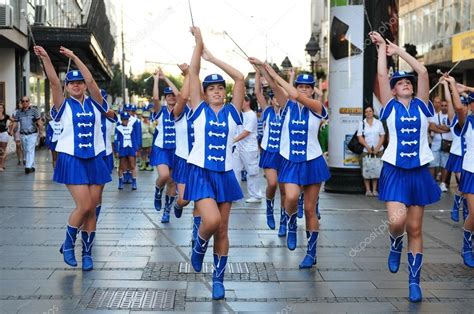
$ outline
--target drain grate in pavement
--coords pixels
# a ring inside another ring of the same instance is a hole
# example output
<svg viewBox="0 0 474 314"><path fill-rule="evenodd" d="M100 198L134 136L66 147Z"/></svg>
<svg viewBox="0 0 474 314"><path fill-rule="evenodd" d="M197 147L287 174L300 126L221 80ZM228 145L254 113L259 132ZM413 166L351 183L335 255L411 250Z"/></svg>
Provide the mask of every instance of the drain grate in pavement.
<svg viewBox="0 0 474 314"><path fill-rule="evenodd" d="M174 310L176 301L177 290L167 289L139 289L117 288L109 288L105 289L97 289L91 293L92 297L85 307L89 309L104 309L119 310L123 309L140 310ZM181 292L180 295L185 296Z"/></svg>
<svg viewBox="0 0 474 314"><path fill-rule="evenodd" d="M190 263L184 262L168 263L156 262L149 262L143 271L142 280L159 281L197 281L204 276L204 278L211 278L214 267L212 263L203 263L203 267L201 273L196 273L193 269ZM225 275L225 280L236 281L261 281L266 282L278 280L273 263L237 262L239 263L233 263L231 262L227 264Z"/></svg>
<svg viewBox="0 0 474 314"><path fill-rule="evenodd" d="M461 263L438 263L440 264L429 263L423 264L421 275L421 279L425 281L472 281L474 277L472 269L465 266Z"/></svg>

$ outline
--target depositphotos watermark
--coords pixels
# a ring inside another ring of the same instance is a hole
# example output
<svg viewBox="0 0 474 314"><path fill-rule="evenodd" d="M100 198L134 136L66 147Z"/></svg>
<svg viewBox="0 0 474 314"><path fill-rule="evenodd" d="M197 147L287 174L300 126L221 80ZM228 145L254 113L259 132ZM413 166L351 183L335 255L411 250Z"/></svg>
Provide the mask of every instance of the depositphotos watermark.
<svg viewBox="0 0 474 314"><path fill-rule="evenodd" d="M398 220L402 216L406 214L406 208L399 208L394 215L390 216L388 220L382 219L380 224L376 227L374 227L372 232L362 241L355 247L351 248L349 254L350 257L355 257L359 253L365 251L365 248L369 245L378 237L385 234L388 229L390 224Z"/></svg>

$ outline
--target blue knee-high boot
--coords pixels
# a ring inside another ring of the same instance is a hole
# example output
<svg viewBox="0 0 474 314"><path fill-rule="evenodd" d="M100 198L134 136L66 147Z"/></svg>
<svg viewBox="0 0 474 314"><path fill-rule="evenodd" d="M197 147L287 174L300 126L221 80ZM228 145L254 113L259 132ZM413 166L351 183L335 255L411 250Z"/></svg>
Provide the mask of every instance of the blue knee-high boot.
<svg viewBox="0 0 474 314"><path fill-rule="evenodd" d="M389 233L391 244L390 246L390 250L388 258L388 267L390 271L390 272L394 273L398 272L400 264L401 255L403 247L403 240L404 234L401 235L397 237L396 238Z"/></svg>
<svg viewBox="0 0 474 314"><path fill-rule="evenodd" d="M267 207L266 210L266 214L267 224L270 229L274 230L275 228L274 209L274 199L266 199L266 203Z"/></svg>
<svg viewBox="0 0 474 314"><path fill-rule="evenodd" d="M132 177L132 190L137 190L137 179Z"/></svg>
<svg viewBox="0 0 474 314"><path fill-rule="evenodd" d="M423 253L417 253L414 256L412 252L408 252L408 260L409 282L409 298L410 302L420 302L422 299L422 293L420 285L420 276L423 259Z"/></svg>
<svg viewBox="0 0 474 314"><path fill-rule="evenodd" d="M456 222L460 221L459 220L459 210L461 206L463 197L462 196L462 195L455 194L454 196L454 200L451 215L451 219Z"/></svg>
<svg viewBox="0 0 474 314"><path fill-rule="evenodd" d="M66 236L65 240L60 249L60 253L63 254L63 258L65 263L71 266L77 266L77 261L75 257L74 248L77 235L78 229L77 227L69 226L71 225L67 224Z"/></svg>
<svg viewBox="0 0 474 314"><path fill-rule="evenodd" d="M182 216L183 208L178 205L177 200L174 204L173 208L174 210L174 214L176 218L180 218Z"/></svg>
<svg viewBox="0 0 474 314"><path fill-rule="evenodd" d="M118 185L118 189L121 190L123 190L124 186L124 177L122 176L123 177L119 177Z"/></svg>
<svg viewBox="0 0 474 314"><path fill-rule="evenodd" d="M284 237L286 236L287 226L287 217L284 208L281 208L280 219L280 225L278 233L279 238L280 237Z"/></svg>
<svg viewBox="0 0 474 314"><path fill-rule="evenodd" d="M473 232L464 229L463 236L463 246L462 248L461 255L463 259L465 265L471 268L474 268L474 263L473 246L472 244Z"/></svg>
<svg viewBox="0 0 474 314"><path fill-rule="evenodd" d="M297 212L297 216L298 218L302 218L304 213L304 194L305 193L301 192L298 199Z"/></svg>
<svg viewBox="0 0 474 314"><path fill-rule="evenodd" d="M192 235L192 239L191 244L192 242L192 247L194 247L194 243L196 238L198 234L199 227L201 223L201 217L199 216L194 216L193 219Z"/></svg>
<svg viewBox="0 0 474 314"><path fill-rule="evenodd" d="M94 239L95 237L95 231L93 231L89 233L86 231L81 231L82 243L82 270L85 271L89 271L93 269L93 261L91 253Z"/></svg>
<svg viewBox="0 0 474 314"><path fill-rule="evenodd" d="M319 233L316 231L308 232L307 230L306 234L308 241L307 253L303 260L299 265L299 268L310 268L317 263L317 241Z"/></svg>
<svg viewBox="0 0 474 314"><path fill-rule="evenodd" d="M464 222L466 220L469 213L467 198L465 197L463 197L463 218Z"/></svg>
<svg viewBox="0 0 474 314"><path fill-rule="evenodd" d="M295 213L290 216L289 214L285 213L286 217L288 221L288 226L287 245L289 250L293 250L296 248L297 242L297 213Z"/></svg>
<svg viewBox="0 0 474 314"><path fill-rule="evenodd" d="M96 214L96 220L97 222L100 214L101 208L101 204L98 204L96 207L96 212L95 210Z"/></svg>
<svg viewBox="0 0 474 314"><path fill-rule="evenodd" d="M193 249L191 257L191 263L193 267L196 272L200 272L202 268L202 265L203 261L208 245L209 240L205 240L200 237L199 233L198 233L194 243Z"/></svg>
<svg viewBox="0 0 474 314"><path fill-rule="evenodd" d="M212 280L213 278L212 293L212 299L217 300L223 299L225 296L225 288L223 284L226 265L227 264L228 256L222 256L219 258L218 254L214 254L214 268L213 275Z"/></svg>
<svg viewBox="0 0 474 314"><path fill-rule="evenodd" d="M161 210L162 202L162 192L163 194L164 187L160 188L156 186L155 185L155 189L154 204L155 210L159 211Z"/></svg>
<svg viewBox="0 0 474 314"><path fill-rule="evenodd" d="M161 221L163 223L169 223L170 219L170 214L171 208L176 198L176 196L170 196L166 195L165 198L165 207Z"/></svg>

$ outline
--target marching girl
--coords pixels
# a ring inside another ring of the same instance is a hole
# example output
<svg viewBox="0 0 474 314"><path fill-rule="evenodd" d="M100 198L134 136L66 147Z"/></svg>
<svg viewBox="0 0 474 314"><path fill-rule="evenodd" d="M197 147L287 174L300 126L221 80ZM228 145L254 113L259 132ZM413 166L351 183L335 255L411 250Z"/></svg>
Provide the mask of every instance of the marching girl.
<svg viewBox="0 0 474 314"><path fill-rule="evenodd" d="M260 145L262 149L260 156L259 167L263 169L267 183L266 194L266 202L267 208L266 210L267 224L270 229L275 229L274 208L274 199L277 187L279 185L281 199L280 220L280 224L278 236L282 237L286 236L286 230L287 224L284 206L285 200L284 188L283 184L278 184L278 174L282 158L279 153L281 128L282 124L281 107L274 97L273 92L269 91L269 103L264 97L261 86L261 76L260 71L256 66L255 92L258 102L262 110L263 132L262 141Z"/></svg>
<svg viewBox="0 0 474 314"><path fill-rule="evenodd" d="M429 99L429 81L427 69L404 50L389 41L385 41L379 33L372 32L368 35L378 47L377 79L380 87L382 108L379 119L386 121L389 132L389 144L382 157L383 165L379 181L379 199L386 202L389 220L389 228L391 245L388 260L389 270L394 273L398 271L403 244L403 236L406 229L408 241L409 301L418 303L422 298L422 293L420 285L420 276L423 258L422 225L423 220L424 206L436 202L440 199L441 191L428 171L428 163L434 158L428 144L428 118L434 115L434 108ZM408 63L418 73L418 79L416 97L414 90L414 75L404 72L395 72L389 79L386 58L396 54Z"/></svg>
<svg viewBox="0 0 474 314"><path fill-rule="evenodd" d="M175 117L173 113L174 108L177 102L177 96L179 96L179 91L174 85L163 73L159 68L154 75L153 97L154 105L154 112L152 115L153 119L157 124L155 131L152 150L151 149L150 162L150 166L157 166L158 172L158 177L156 181L154 201L155 210L160 211L162 206L162 194L166 184L167 188L165 199L165 206L161 222L169 224L171 208L176 199L176 185L171 176L174 165L174 160L176 145ZM163 79L169 86L164 89L165 101L165 106L162 106L159 99L159 79Z"/></svg>
<svg viewBox="0 0 474 314"><path fill-rule="evenodd" d="M145 170L149 171L153 171L153 168L149 164L149 157L151 150L153 137L155 126L150 120L150 111L144 110L142 114L142 119L141 123L142 135L141 158L142 162L139 170L143 171Z"/></svg>
<svg viewBox="0 0 474 314"><path fill-rule="evenodd" d="M55 168L57 157L56 146L58 138L61 133L63 128L61 122L57 121L55 121L55 117L57 113L57 111L53 107L50 111L51 121L48 122L46 128L46 134L45 143L51 152L53 169Z"/></svg>
<svg viewBox="0 0 474 314"><path fill-rule="evenodd" d="M71 50L61 47L59 52L69 58L75 63L79 70L67 72L65 82L69 98L64 98L61 84L47 53L41 46L35 46L34 50L37 56L42 59L47 76L51 84L54 106L57 112L55 120L61 122L63 130L58 139L56 149L58 157L53 177L54 181L65 184L73 197L76 207L69 217L67 225L66 238L60 250L66 263L71 266L77 266L74 250L75 241L79 226L82 226L81 235L83 245L82 252L82 269L86 271L93 269L93 262L91 253L96 229L96 216L95 209L99 201L102 185L112 180L101 154L104 150L105 146L101 131L101 116L108 111L108 105L104 100L97 85L88 69L82 62ZM86 96L87 89L90 96Z"/></svg>
<svg viewBox="0 0 474 314"><path fill-rule="evenodd" d="M233 139L237 126L241 124L240 111L244 100L245 84L243 74L223 61L214 57L210 52L205 49L200 30L197 26L191 29L196 41L189 71L190 100L192 111L189 118L194 125L194 145L188 157L189 175L186 183L184 199L194 201L202 220L194 244L191 257L191 262L195 271L200 272L210 236L214 236L214 266L212 299L222 299L225 295L225 289L223 283L229 248L228 229L228 223L232 201L244 198L232 167L232 149ZM234 81L232 103L226 105L225 100L226 94L225 81L221 75L213 74L206 76L202 84L204 95L204 101L201 93L201 89L199 77L201 58L214 64L228 74Z"/></svg>
<svg viewBox="0 0 474 314"><path fill-rule="evenodd" d="M136 154L139 149L138 142L137 144L136 128L129 123L130 115L128 112L124 111L120 116L121 120L121 124L116 127L115 132L115 150L119 158L119 167L118 171L119 181L118 189L122 191L124 183L124 172L130 169L132 176L132 190L137 190L137 183Z"/></svg>
<svg viewBox="0 0 474 314"><path fill-rule="evenodd" d="M469 211L464 223L463 242L463 246L461 252L462 257L465 265L474 269L473 236L474 238L474 151L474 98L468 97L470 104L465 107L461 102L459 94L457 90L455 78L449 76L445 76L450 86L453 98L453 101L458 120L454 130L464 139L465 149L462 166L461 178L459 186L459 189L467 200Z"/></svg>
<svg viewBox="0 0 474 314"><path fill-rule="evenodd" d="M308 241L307 254L299 265L300 268L310 268L317 263L317 241L319 234L319 221L316 214L316 204L322 182L330 178L330 174L318 140L319 127L322 119L327 117L326 110L320 101L313 99L315 80L311 74L299 74L294 83L294 87L281 78L269 65L259 62L259 66L263 65L264 75L268 76L268 81L279 103L285 103L282 115L283 121L280 143L280 155L283 157L278 178L285 188L285 206L288 225L287 245L290 250L295 250L297 242L297 205L301 185L305 195L304 200L304 212L306 220L306 233Z"/></svg>
<svg viewBox="0 0 474 314"><path fill-rule="evenodd" d="M460 180L460 175L462 170L463 154L463 140L455 130L458 120L454 110L452 99L449 88L449 83L442 76L440 80L443 87L444 91L445 98L447 102L448 106L448 123L450 126L451 134L453 139L448 159L445 166L446 170L455 174L458 184ZM458 189L454 196L454 200L452 209L451 214L451 219L456 222L460 221L459 220L459 210L463 202L464 198L458 187Z"/></svg>
<svg viewBox="0 0 474 314"><path fill-rule="evenodd" d="M103 158L108 171L111 176L114 168L114 161L112 139L114 136L115 127L118 121L118 118L114 111L110 109L106 115L101 115L101 128L104 141L105 145L105 149L103 153ZM103 190L105 185L101 186L100 200L96 207L96 220L97 222L101 211ZM101 89L101 94L105 102L107 98L107 94L105 90Z"/></svg>

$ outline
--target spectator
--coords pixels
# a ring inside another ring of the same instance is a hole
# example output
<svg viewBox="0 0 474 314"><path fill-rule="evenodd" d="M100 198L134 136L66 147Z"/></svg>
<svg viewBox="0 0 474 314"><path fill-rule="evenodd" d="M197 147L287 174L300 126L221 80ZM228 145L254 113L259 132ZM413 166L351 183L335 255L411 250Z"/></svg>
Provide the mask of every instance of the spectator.
<svg viewBox="0 0 474 314"><path fill-rule="evenodd" d="M0 103L0 172L3 172L5 169L5 162L7 154L7 147L10 133L6 130L8 130L7 125L10 118L9 115L6 114L5 109L5 105L2 103Z"/></svg>
<svg viewBox="0 0 474 314"><path fill-rule="evenodd" d="M439 97L435 97L433 101L436 112L434 116L429 119L429 131L431 131L432 139L431 149L433 153L434 159L429 165L430 171L434 178L437 179L439 171L441 174L439 186L443 193L448 191L445 183L447 172L445 168L444 168L449 157L450 147L453 139L450 130L448 120L448 107L446 101L441 101Z"/></svg>
<svg viewBox="0 0 474 314"><path fill-rule="evenodd" d="M36 107L30 106L30 101L28 97L24 96L21 100L21 109L16 111L15 116L15 124L20 123L19 130L20 128L20 135L24 153L26 157L25 173L28 174L35 171L34 165L35 151L36 144L38 137L38 131L43 135L43 125L41 120L40 115Z"/></svg>
<svg viewBox="0 0 474 314"><path fill-rule="evenodd" d="M380 120L374 118L374 111L372 107L367 107L364 111L365 119L360 122L357 134L359 141L364 147L363 153L361 155L361 166L362 174L366 191L366 196L378 196L377 187L382 165L381 158L383 149L383 145L385 137L385 132L382 124ZM372 190L371 187L371 180L372 182Z"/></svg>
<svg viewBox="0 0 474 314"><path fill-rule="evenodd" d="M16 146L17 164L19 167L21 164L25 165L26 163L24 157L22 145L21 146L20 130L19 126L17 124L13 123L15 120L15 115L16 111L15 111L11 117L10 132L12 135L15 141ZM16 110L21 110L21 102L18 102L17 105Z"/></svg>

